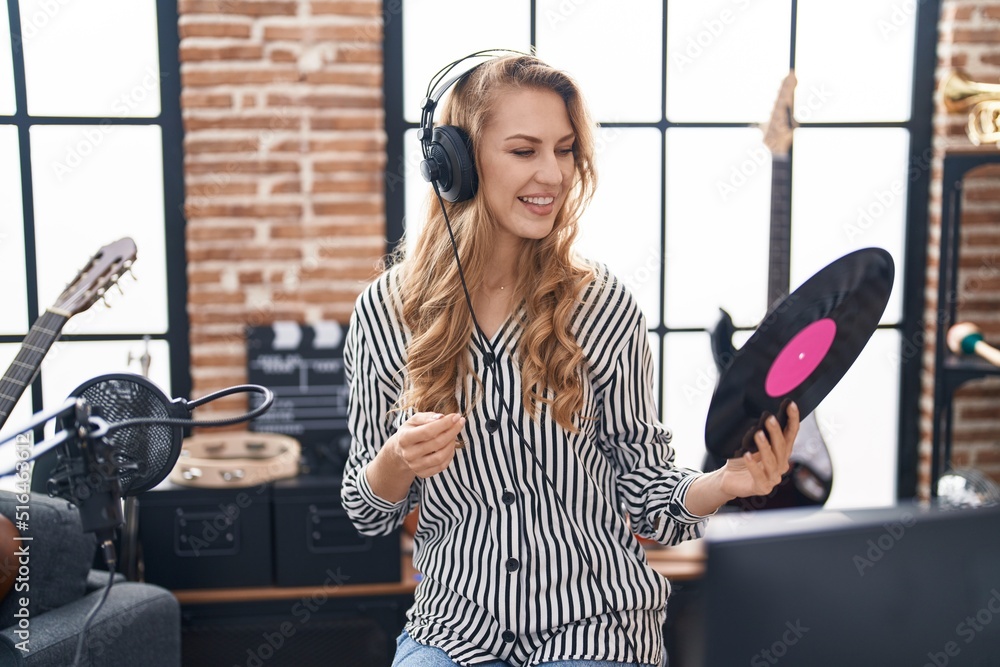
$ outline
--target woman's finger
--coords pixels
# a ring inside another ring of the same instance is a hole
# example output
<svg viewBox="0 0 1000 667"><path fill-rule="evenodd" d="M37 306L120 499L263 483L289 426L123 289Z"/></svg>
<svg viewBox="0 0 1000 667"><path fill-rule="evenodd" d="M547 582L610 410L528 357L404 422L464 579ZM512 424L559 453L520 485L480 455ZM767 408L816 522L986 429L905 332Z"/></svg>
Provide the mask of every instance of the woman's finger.
<svg viewBox="0 0 1000 667"><path fill-rule="evenodd" d="M766 488L768 492L780 482L782 476L787 469L787 460L781 461L776 458L775 453L775 447L762 432L758 432L757 437L757 441L759 457L759 469L762 473L767 485ZM775 436L771 435L780 439L781 435Z"/></svg>
<svg viewBox="0 0 1000 667"><path fill-rule="evenodd" d="M790 455L800 427L800 413L797 405L793 401L786 409L787 420L784 435L787 446L787 455Z"/></svg>
<svg viewBox="0 0 1000 667"><path fill-rule="evenodd" d="M424 440L433 440L443 435L453 438L455 432L464 426L465 420L462 416L456 413L452 413L447 415L441 415L430 419L417 427Z"/></svg>
<svg viewBox="0 0 1000 667"><path fill-rule="evenodd" d="M400 432L400 442L403 459L413 472L422 477L428 477L446 468L454 456L457 438L465 424L466 419L456 414L438 416L433 413L422 413L412 417Z"/></svg>
<svg viewBox="0 0 1000 667"><path fill-rule="evenodd" d="M769 492L773 485L769 484L766 473L764 472L762 464L754 458L752 454L748 453L743 456L744 462L753 482L753 486L759 493L751 495L760 495Z"/></svg>
<svg viewBox="0 0 1000 667"><path fill-rule="evenodd" d="M782 430L780 424L776 418L772 416L767 421L766 427L769 435L769 450L771 454L771 459L766 462L780 475L783 475L789 468L788 462L791 451L791 441L787 439L785 434Z"/></svg>
<svg viewBox="0 0 1000 667"><path fill-rule="evenodd" d="M447 446L431 452L419 460L414 467L414 471L418 476L426 478L445 470L450 464L454 457L455 448L452 446Z"/></svg>
<svg viewBox="0 0 1000 667"><path fill-rule="evenodd" d="M779 465L777 447L781 445L781 441L783 437L780 430L780 426L774 416L769 416L764 424L769 434L766 434L762 431L758 431L755 435L756 442L761 462L766 469L777 469Z"/></svg>

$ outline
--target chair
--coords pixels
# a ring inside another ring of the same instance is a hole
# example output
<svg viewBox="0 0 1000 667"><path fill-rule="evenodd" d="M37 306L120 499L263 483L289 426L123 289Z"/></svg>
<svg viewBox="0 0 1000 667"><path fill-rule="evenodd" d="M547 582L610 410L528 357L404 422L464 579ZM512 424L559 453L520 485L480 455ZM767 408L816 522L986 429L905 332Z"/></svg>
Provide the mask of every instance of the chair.
<svg viewBox="0 0 1000 667"><path fill-rule="evenodd" d="M25 511L17 495L9 491L0 491L0 514L17 524L18 507L27 514L27 527L18 532L31 540L18 541L9 535L0 539L0 583L13 576L15 584L0 603L0 666L65 667L72 665L79 637L87 616L103 594L110 573L92 568L96 545L95 536L83 533L78 511L65 501L32 492ZM150 584L126 581L120 574L116 579L104 604L88 629L80 665L109 667L142 665L152 667L178 667L181 663L180 607L173 595L163 588Z"/></svg>

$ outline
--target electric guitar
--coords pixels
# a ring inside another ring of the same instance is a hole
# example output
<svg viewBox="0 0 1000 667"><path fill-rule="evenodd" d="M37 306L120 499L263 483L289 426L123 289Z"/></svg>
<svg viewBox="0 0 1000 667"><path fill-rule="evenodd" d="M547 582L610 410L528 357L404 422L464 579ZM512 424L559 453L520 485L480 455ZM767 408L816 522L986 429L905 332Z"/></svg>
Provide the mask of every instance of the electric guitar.
<svg viewBox="0 0 1000 667"><path fill-rule="evenodd" d="M136 245L131 238L126 237L102 247L77 274L52 306L38 318L21 344L21 348L0 381L0 428L4 425L11 412L25 390L33 381L39 372L42 361L70 318L86 310L105 294L109 287L116 284L136 259Z"/></svg>
<svg viewBox="0 0 1000 667"><path fill-rule="evenodd" d="M764 142L772 154L768 287L767 302L771 307L790 292L790 231L791 166L790 155L794 126L792 111L796 81L794 71L789 72L782 84L765 131ZM753 510L782 507L822 506L829 497L832 485L832 463L813 411L803 419L790 456L791 468L770 495L737 499L729 504ZM732 361L735 350L731 340L736 328L729 314L722 310L719 322L711 333L712 353L720 375ZM708 452L703 468L708 471L722 467L726 461Z"/></svg>

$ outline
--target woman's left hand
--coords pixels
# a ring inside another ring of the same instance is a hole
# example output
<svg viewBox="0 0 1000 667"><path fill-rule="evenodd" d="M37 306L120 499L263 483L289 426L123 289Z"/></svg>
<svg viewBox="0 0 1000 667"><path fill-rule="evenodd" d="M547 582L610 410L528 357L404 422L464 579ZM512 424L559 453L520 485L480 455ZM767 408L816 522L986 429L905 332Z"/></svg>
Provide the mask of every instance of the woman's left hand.
<svg viewBox="0 0 1000 667"><path fill-rule="evenodd" d="M766 420L765 425L767 436L761 429L753 435L758 451L754 453L747 453L739 458L729 459L720 472L721 491L727 495L737 497L763 496L770 493L790 468L789 458L792 450L793 443L799 428L799 412L796 403L789 403L786 409L787 421L783 431L778 421L773 415Z"/></svg>

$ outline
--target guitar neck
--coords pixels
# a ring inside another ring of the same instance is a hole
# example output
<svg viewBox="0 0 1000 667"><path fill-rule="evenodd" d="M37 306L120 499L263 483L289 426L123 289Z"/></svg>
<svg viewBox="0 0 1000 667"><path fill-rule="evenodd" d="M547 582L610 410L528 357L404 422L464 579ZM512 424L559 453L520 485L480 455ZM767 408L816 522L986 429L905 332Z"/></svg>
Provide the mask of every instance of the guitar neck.
<svg viewBox="0 0 1000 667"><path fill-rule="evenodd" d="M46 311L34 324L23 341L20 350L0 381L0 428L4 424L21 396L37 375L43 359L52 345L58 338L63 327L68 320L68 316Z"/></svg>
<svg viewBox="0 0 1000 667"><path fill-rule="evenodd" d="M769 254L768 289L768 307L772 306L780 299L788 294L790 285L791 219L790 215L791 179L791 165L789 155L775 155L772 160Z"/></svg>

